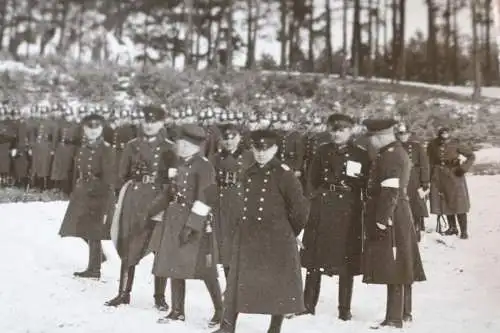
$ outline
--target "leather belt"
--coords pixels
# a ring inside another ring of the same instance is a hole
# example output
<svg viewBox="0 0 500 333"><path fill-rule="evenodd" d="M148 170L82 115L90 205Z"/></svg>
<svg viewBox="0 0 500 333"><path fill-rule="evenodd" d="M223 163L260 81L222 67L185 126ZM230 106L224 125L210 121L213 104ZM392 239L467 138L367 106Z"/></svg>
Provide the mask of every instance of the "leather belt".
<svg viewBox="0 0 500 333"><path fill-rule="evenodd" d="M156 183L157 177L152 175L137 175L133 177L132 176L132 180L136 182L139 182L145 184L151 184Z"/></svg>
<svg viewBox="0 0 500 333"><path fill-rule="evenodd" d="M334 192L351 192L352 190L352 188L350 186L341 184L326 184L322 187L329 191Z"/></svg>

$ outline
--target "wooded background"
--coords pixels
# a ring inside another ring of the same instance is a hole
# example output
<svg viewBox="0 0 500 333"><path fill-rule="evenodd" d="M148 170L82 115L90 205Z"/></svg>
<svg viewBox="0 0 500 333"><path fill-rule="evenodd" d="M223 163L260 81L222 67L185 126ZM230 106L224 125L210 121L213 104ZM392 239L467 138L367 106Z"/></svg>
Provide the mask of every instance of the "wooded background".
<svg viewBox="0 0 500 333"><path fill-rule="evenodd" d="M417 32L409 40L405 40L407 0L2 0L0 4L0 45L3 56L18 60L35 52L43 56L52 53L80 58L88 51L92 61L116 60L116 47L128 48L131 42L138 51L130 61L145 65L165 64L175 67L186 59L185 65L196 69L207 66L232 67L235 52L244 53L246 69L256 68L290 70L370 77L374 76L394 79L458 85L474 82L481 85L494 85L500 83L498 48L495 41L492 0L410 0L424 2L427 7L427 17L422 17L422 21L428 21L426 33ZM281 55L278 60L265 53L257 62L256 46L262 38L276 39L280 43ZM465 14L472 19L472 36L466 36L459 28L458 16ZM342 45L338 50L332 46L332 33L342 36ZM341 24L343 31L332 31L332 24Z"/></svg>

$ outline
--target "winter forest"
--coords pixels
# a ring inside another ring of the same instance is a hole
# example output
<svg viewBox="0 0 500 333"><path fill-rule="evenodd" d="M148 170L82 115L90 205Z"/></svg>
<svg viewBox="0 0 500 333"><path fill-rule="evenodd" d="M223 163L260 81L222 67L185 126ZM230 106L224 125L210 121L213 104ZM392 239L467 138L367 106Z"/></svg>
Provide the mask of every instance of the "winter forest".
<svg viewBox="0 0 500 333"><path fill-rule="evenodd" d="M485 86L498 84L500 78L497 47L494 30L494 15L492 0L410 0L425 2L427 27L406 39L409 0L155 0L5 0L0 2L0 45L2 57L17 60L54 54L82 60L127 62L141 65L162 64L200 69L209 66L233 67L236 55L243 59L244 68L276 69L371 77L383 77L395 80L417 81L440 84L461 85L473 81ZM276 58L265 52L257 55L256 46L263 40L273 40L279 43L280 56ZM464 30L460 17L470 18L470 27ZM331 42L334 38L341 40L339 48Z"/></svg>

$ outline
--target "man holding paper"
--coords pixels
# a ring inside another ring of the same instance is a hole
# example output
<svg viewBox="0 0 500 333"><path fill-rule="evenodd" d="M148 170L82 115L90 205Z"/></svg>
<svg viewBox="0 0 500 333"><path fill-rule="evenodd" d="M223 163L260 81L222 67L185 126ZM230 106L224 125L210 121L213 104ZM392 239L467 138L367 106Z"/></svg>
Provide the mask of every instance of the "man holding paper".
<svg viewBox="0 0 500 333"><path fill-rule="evenodd" d="M412 163L412 167L409 181L407 191L413 216L415 228L417 235L417 241L420 241L421 237L421 231L425 231L424 219L429 216L426 202L430 191L430 173L429 160L425 148L417 141L410 140L411 133L405 123L401 123L396 126L396 136L406 151Z"/></svg>
<svg viewBox="0 0 500 333"><path fill-rule="evenodd" d="M339 291L338 295L339 319L344 320L351 320L351 314L350 310L353 287L353 276L361 274L362 232L362 216L363 212L362 199L362 193L365 186L369 168L369 157L367 151L356 145L352 140L353 128L356 122L351 117L341 114L333 114L328 119L328 125L332 141L319 147L318 152L313 159L309 169L308 182L311 186L311 208L308 222L306 226L303 239L305 248L301 254L302 266L307 269L304 297L306 310L303 314L314 314L319 296L321 281L321 275L339 275Z"/></svg>

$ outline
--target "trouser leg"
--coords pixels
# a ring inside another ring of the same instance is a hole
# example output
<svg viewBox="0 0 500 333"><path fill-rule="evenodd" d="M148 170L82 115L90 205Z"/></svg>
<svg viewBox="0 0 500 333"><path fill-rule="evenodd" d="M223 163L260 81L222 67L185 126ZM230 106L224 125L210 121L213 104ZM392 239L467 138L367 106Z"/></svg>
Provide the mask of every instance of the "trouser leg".
<svg viewBox="0 0 500 333"><path fill-rule="evenodd" d="M101 241L99 240L90 240L88 241L89 247L89 257L88 270L94 272L100 272L101 266L101 258L102 248Z"/></svg>
<svg viewBox="0 0 500 333"><path fill-rule="evenodd" d="M307 313L315 314L315 309L317 305L319 298L321 283L321 272L317 269L308 269L306 274L306 278L304 292L304 303Z"/></svg>
<svg viewBox="0 0 500 333"><path fill-rule="evenodd" d="M166 289L167 279L166 277L161 277L155 276L154 279L154 296L155 306L158 310L163 311L168 311L169 307L165 299L165 293Z"/></svg>
<svg viewBox="0 0 500 333"><path fill-rule="evenodd" d="M388 290L387 307L385 325L397 327L402 327L403 307L404 300L403 289L403 285L387 285Z"/></svg>
<svg viewBox="0 0 500 333"><path fill-rule="evenodd" d="M412 321L412 286L411 284L409 285L404 285L404 289L403 293L404 297L403 314L403 321Z"/></svg>
<svg viewBox="0 0 500 333"><path fill-rule="evenodd" d="M210 273L205 277L204 281L211 298L214 308L214 314L209 322L209 327L214 327L220 323L222 319L223 311L222 294L220 286L217 279L217 274L215 270Z"/></svg>
<svg viewBox="0 0 500 333"><path fill-rule="evenodd" d="M224 268L223 266L224 272L226 279L229 277L229 270L230 270L229 266L224 266Z"/></svg>
<svg viewBox="0 0 500 333"><path fill-rule="evenodd" d="M280 333L281 331L282 324L284 319L284 316L282 315L272 315L268 331L268 333Z"/></svg>
<svg viewBox="0 0 500 333"><path fill-rule="evenodd" d="M457 224L456 217L455 215L447 215L446 217L448 222L449 228L445 233L445 235L454 235L458 234Z"/></svg>
<svg viewBox="0 0 500 333"><path fill-rule="evenodd" d="M467 226L468 223L467 218L467 214L463 213L464 214L458 214L457 216L460 229L460 238L463 239L468 239L468 235Z"/></svg>
<svg viewBox="0 0 500 333"><path fill-rule="evenodd" d="M351 305L353 289L353 281L354 279L352 275L346 274L341 274L339 277L338 305L339 315L339 319L347 321L352 318L351 309Z"/></svg>

